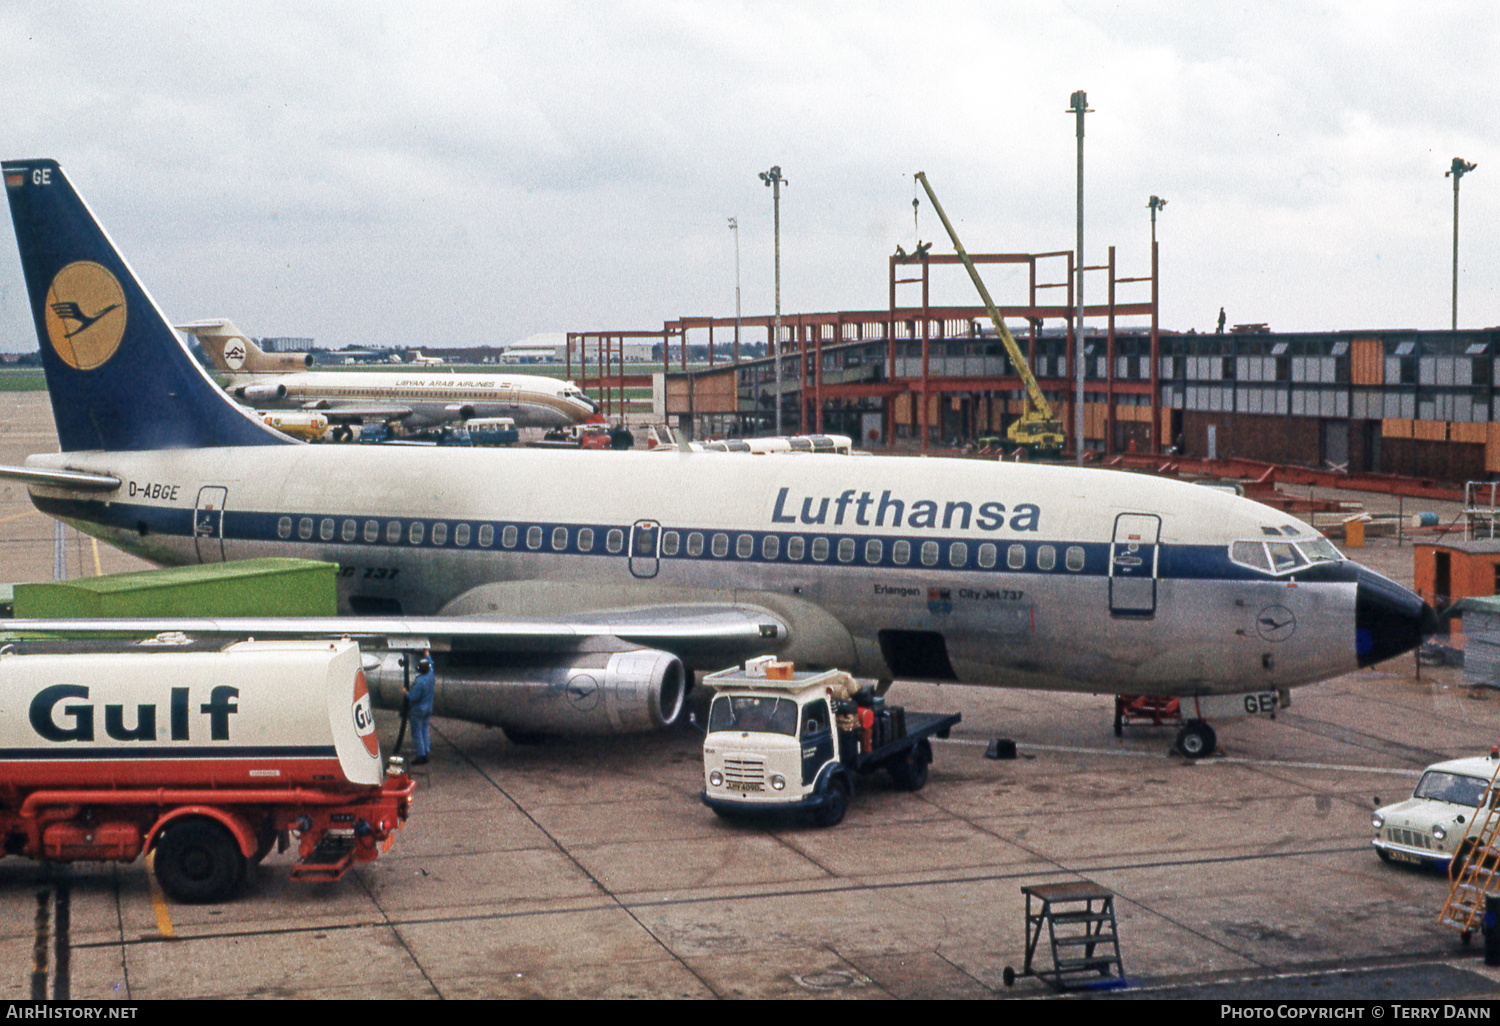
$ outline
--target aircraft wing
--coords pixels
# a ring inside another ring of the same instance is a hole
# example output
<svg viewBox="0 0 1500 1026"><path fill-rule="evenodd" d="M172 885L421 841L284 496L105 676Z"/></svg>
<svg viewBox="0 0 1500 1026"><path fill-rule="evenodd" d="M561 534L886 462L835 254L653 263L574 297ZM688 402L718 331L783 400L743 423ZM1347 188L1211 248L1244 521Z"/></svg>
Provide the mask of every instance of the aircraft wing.
<svg viewBox="0 0 1500 1026"><path fill-rule="evenodd" d="M0 621L0 631L18 634L148 636L171 634L195 636L311 638L348 637L393 649L451 649L564 650L579 647L591 639L610 638L677 651L743 649L754 655L787 639L787 622L769 611L726 605L700 604L655 606L567 615L559 618L399 617L311 617L15 619Z"/></svg>
<svg viewBox="0 0 1500 1026"><path fill-rule="evenodd" d="M410 406L376 403L342 403L318 400L304 405L300 409L325 413L331 423L345 423L364 419L401 420L411 416L413 411Z"/></svg>

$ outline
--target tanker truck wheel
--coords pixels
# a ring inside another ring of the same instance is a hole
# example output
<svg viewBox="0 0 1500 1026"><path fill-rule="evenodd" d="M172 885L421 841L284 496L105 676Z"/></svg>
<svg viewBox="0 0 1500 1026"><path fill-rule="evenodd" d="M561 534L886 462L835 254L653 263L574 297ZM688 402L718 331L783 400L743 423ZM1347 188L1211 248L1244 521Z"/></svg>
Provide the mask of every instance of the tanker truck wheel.
<svg viewBox="0 0 1500 1026"><path fill-rule="evenodd" d="M221 824L205 818L187 818L168 825L155 848L154 871L163 891L175 901L187 904L223 901L234 895L244 878L246 863L233 836Z"/></svg>

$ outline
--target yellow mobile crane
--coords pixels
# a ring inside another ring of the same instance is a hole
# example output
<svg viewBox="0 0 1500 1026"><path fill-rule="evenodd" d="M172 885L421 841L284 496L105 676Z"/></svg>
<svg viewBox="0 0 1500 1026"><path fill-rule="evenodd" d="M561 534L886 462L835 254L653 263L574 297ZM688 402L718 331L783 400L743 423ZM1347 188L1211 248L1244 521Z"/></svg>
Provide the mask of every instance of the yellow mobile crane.
<svg viewBox="0 0 1500 1026"><path fill-rule="evenodd" d="M1027 409L1008 427L1007 436L1012 443L1023 446L1033 455L1057 456L1065 446L1063 426L1040 389L1024 355L1005 325L978 273L943 210L923 172L917 172L915 178L922 186L949 235L957 253L977 289L1000 339L1005 347L1013 367L1023 383L1027 399Z"/></svg>

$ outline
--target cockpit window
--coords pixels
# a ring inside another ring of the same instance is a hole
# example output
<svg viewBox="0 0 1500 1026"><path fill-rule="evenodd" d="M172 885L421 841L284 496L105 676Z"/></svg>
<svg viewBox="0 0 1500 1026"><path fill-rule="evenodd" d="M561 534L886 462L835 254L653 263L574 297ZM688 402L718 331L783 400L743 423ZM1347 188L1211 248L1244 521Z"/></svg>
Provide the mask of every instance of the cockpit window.
<svg viewBox="0 0 1500 1026"><path fill-rule="evenodd" d="M1301 534L1300 530L1296 527L1292 525L1283 525L1281 530L1283 535L1295 537Z"/></svg>
<svg viewBox="0 0 1500 1026"><path fill-rule="evenodd" d="M1325 537L1303 539L1297 543L1248 540L1233 542L1230 547L1230 557L1235 562L1265 573L1282 574L1304 568L1313 563L1341 561L1343 557Z"/></svg>
<svg viewBox="0 0 1500 1026"><path fill-rule="evenodd" d="M1232 544L1231 551L1231 557L1235 562L1244 564L1265 572L1271 572L1271 564L1265 552L1264 544L1257 541L1239 541Z"/></svg>
<svg viewBox="0 0 1500 1026"><path fill-rule="evenodd" d="M1280 573L1288 571L1306 563L1305 559L1293 544L1282 542L1272 542L1265 545L1272 562L1273 572Z"/></svg>
<svg viewBox="0 0 1500 1026"><path fill-rule="evenodd" d="M1331 561L1339 561L1343 558L1334 545L1325 538L1317 538L1299 542L1298 547L1303 554L1310 562Z"/></svg>

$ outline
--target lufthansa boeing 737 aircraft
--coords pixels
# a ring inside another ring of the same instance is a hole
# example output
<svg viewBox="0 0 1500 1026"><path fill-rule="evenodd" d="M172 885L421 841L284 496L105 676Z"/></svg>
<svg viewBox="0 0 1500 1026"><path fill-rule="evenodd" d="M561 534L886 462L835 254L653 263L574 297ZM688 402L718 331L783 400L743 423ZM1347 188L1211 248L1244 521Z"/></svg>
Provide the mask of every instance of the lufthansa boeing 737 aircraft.
<svg viewBox="0 0 1500 1026"><path fill-rule="evenodd" d="M869 677L1103 693L1181 696L1196 716L1178 739L1189 754L1212 752L1215 736L1203 719L1274 706L1289 689L1364 667L1417 647L1434 613L1413 593L1346 559L1310 525L1263 505L1214 489L1115 471L956 459L858 458L745 459L734 454L316 446L291 441L227 398L192 357L53 160L16 160L2 165L62 449L0 472L26 482L39 510L158 565L289 555L338 563L340 615L326 620L132 622L131 629L239 634L355 634L370 651L371 692L388 705L400 700L398 651L431 645L439 661L436 711L525 733L608 732L658 728L678 718L689 674L766 653Z"/></svg>
<svg viewBox="0 0 1500 1026"><path fill-rule="evenodd" d="M551 377L488 372L440 373L426 369L441 360L416 355L421 372L357 372L304 369L311 366L311 356L265 353L227 319L215 318L176 326L196 338L217 368L230 376L225 390L244 404L262 410L301 410L322 412L347 439L350 424L399 422L409 428L426 428L478 418L509 417L519 426L553 428L589 421L599 410L575 383Z"/></svg>

